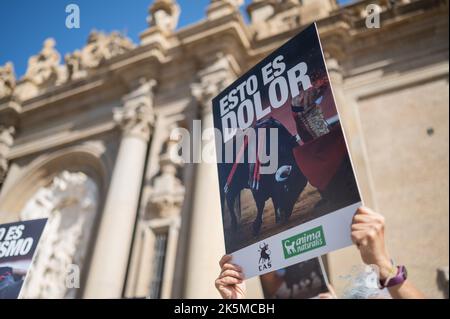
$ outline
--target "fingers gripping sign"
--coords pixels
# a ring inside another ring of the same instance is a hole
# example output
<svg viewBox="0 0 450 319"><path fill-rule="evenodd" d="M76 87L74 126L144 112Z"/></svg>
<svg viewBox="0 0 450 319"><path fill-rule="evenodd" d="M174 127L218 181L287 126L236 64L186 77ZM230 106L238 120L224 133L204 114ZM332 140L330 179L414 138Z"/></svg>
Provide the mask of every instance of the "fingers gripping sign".
<svg viewBox="0 0 450 319"><path fill-rule="evenodd" d="M231 264L232 256L228 255L224 255L219 262L221 270L219 275L215 282L215 285L221 295L223 299L244 299L246 287L245 289L244 275L242 272L242 268L232 263Z"/></svg>
<svg viewBox="0 0 450 319"><path fill-rule="evenodd" d="M379 267L380 273L380 277L390 272L392 268L392 264L390 256L385 246L384 229L385 231L385 220L383 216L365 207L359 207L352 220L351 235L352 240L359 249L363 262L369 265L375 265Z"/></svg>

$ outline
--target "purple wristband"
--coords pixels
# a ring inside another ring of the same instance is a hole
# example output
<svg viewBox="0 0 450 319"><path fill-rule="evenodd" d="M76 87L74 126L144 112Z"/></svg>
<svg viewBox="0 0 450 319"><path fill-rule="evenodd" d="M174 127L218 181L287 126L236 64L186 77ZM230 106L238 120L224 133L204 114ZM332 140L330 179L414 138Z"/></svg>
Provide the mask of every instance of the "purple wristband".
<svg viewBox="0 0 450 319"><path fill-rule="evenodd" d="M407 278L407 270L405 266L401 265L402 266L397 266L397 273L394 277L390 278L387 279L384 284L380 281L380 284L382 288L392 287L403 283Z"/></svg>

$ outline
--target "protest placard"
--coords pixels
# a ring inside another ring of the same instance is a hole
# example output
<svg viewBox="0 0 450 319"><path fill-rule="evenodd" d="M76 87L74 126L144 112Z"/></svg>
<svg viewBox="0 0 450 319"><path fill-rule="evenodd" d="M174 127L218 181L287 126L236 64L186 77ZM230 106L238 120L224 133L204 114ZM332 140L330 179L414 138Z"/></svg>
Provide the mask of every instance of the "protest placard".
<svg viewBox="0 0 450 319"><path fill-rule="evenodd" d="M351 244L350 231L351 219L361 201L355 177L332 91L316 25L314 23L268 56L213 99L213 114L216 131L216 146L226 252L233 255L233 262L243 267L244 273L247 278L290 266L347 246Z"/></svg>
<svg viewBox="0 0 450 319"><path fill-rule="evenodd" d="M39 219L35 220L25 221L0 225L0 299L14 299L19 298L21 289L25 280L32 262L34 254L47 221L47 219Z"/></svg>
<svg viewBox="0 0 450 319"><path fill-rule="evenodd" d="M328 277L324 268L321 257L318 257L274 271L265 274L260 277L263 291L265 299L314 299L318 298L320 294L330 293L329 286Z"/></svg>

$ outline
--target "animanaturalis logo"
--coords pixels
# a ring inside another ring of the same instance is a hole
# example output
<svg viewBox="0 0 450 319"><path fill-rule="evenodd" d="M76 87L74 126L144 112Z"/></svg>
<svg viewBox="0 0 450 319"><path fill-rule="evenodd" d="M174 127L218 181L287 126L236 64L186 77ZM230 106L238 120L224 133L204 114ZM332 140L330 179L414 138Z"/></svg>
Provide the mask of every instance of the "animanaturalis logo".
<svg viewBox="0 0 450 319"><path fill-rule="evenodd" d="M282 241L283 250L285 259L295 256L300 254L326 245L325 239L322 226L320 226L304 232L286 239Z"/></svg>

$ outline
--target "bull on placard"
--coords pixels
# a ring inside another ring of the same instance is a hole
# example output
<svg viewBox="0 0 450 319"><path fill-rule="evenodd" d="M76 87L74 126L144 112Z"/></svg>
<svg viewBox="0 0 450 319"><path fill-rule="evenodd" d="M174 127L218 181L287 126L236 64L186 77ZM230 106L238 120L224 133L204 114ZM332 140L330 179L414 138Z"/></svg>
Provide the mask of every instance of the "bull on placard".
<svg viewBox="0 0 450 319"><path fill-rule="evenodd" d="M235 162L232 167L225 188L225 198L231 219L231 226L234 232L238 227L238 222L237 213L240 217L240 205L235 204L240 198L241 191L245 189L251 189L257 209L257 214L253 223L253 235L258 236L262 225L262 219L265 206L267 200L272 199L276 223L287 222L292 213L294 205L307 184L307 179L301 172L296 163L293 153L293 148L297 146L295 139L285 127L277 120L273 118L268 118L256 123L255 128L257 133L256 144L258 146L261 129L265 130L265 135L266 150L271 149L269 144L273 139L269 138L271 129L277 128L277 139L273 140L278 144L278 167L275 173L267 174L259 174L261 163Z"/></svg>
<svg viewBox="0 0 450 319"><path fill-rule="evenodd" d="M270 252L268 244L264 243L262 243L259 245L259 249L260 255L259 264L263 263L267 261L271 262L270 261L270 256L271 252Z"/></svg>

